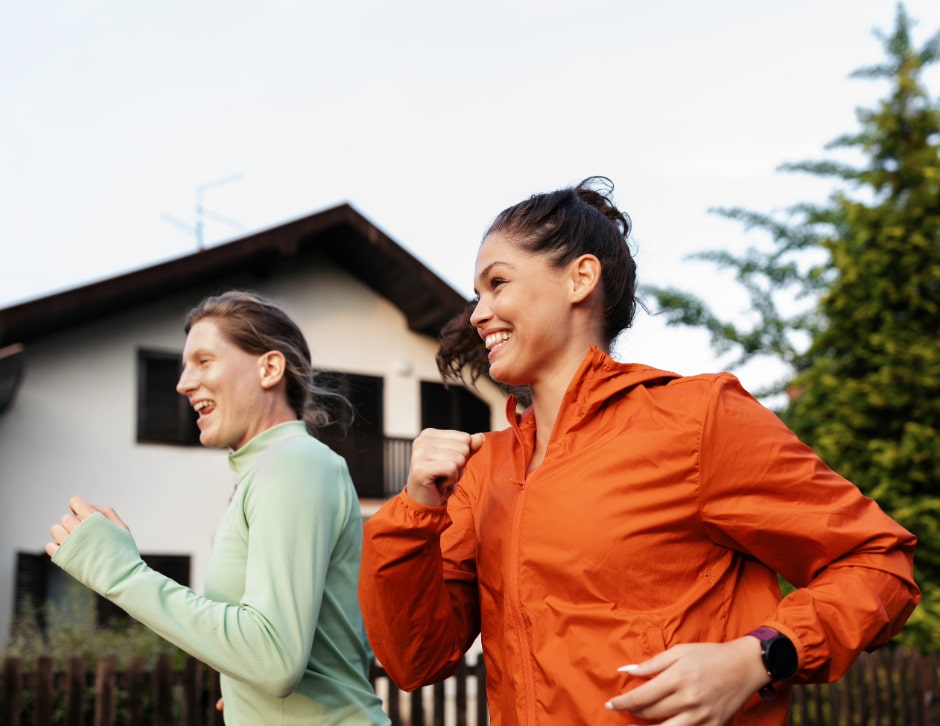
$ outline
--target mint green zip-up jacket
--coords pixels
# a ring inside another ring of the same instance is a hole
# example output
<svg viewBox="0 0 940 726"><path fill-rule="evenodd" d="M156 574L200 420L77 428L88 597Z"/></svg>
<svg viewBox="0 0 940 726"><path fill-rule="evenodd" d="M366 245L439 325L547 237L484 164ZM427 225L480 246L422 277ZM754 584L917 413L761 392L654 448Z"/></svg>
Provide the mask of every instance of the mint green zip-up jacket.
<svg viewBox="0 0 940 726"><path fill-rule="evenodd" d="M217 530L203 596L154 571L143 562L131 534L97 513L81 523L56 551L53 561L82 583L111 600L149 628L221 673L225 723L239 725L341 724L370 726L390 723L367 677L372 654L365 636L356 596L362 536L362 520L358 500L343 459L307 433L303 422L281 424L259 434L228 458L238 480L236 492Z"/></svg>

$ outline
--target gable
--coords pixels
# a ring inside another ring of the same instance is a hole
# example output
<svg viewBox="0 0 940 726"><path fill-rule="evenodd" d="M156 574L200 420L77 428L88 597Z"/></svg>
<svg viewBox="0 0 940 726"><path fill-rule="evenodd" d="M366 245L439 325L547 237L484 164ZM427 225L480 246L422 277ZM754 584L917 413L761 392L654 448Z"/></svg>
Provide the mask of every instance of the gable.
<svg viewBox="0 0 940 726"><path fill-rule="evenodd" d="M466 307L468 300L346 203L320 212L179 258L0 310L0 348L13 344L21 344L119 309L125 309L156 300L169 293L227 278L235 273L248 271L262 280L319 254L330 259L401 310L411 330L436 338L442 326Z"/></svg>

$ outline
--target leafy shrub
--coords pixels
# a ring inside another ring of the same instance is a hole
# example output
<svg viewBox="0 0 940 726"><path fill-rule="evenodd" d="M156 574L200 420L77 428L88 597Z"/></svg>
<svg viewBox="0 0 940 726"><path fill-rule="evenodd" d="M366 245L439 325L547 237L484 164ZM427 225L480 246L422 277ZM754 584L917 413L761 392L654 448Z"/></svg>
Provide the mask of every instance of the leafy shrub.
<svg viewBox="0 0 940 726"><path fill-rule="evenodd" d="M8 641L0 650L0 660L10 657L18 657L27 665L34 664L40 656L51 657L58 668L72 658L80 657L91 667L103 657L115 658L118 668L123 668L131 658L141 658L148 667L152 666L160 656L170 653L178 663L185 659L185 654L148 628L130 619L115 619L105 626L99 625L95 593L72 580L62 601L47 604L40 610L29 604L11 626Z"/></svg>

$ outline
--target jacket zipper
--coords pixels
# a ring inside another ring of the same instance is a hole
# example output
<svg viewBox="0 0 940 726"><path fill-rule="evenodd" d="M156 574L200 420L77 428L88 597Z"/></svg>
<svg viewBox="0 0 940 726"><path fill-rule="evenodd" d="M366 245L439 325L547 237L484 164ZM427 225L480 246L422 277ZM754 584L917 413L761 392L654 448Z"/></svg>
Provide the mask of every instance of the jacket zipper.
<svg viewBox="0 0 940 726"><path fill-rule="evenodd" d="M520 529L526 491L526 478L520 482L520 490L514 504L510 536L510 554L509 591L513 621L520 647L527 724L536 724L535 707L535 693L531 646L528 634L525 626L520 595L519 570L520 566Z"/></svg>

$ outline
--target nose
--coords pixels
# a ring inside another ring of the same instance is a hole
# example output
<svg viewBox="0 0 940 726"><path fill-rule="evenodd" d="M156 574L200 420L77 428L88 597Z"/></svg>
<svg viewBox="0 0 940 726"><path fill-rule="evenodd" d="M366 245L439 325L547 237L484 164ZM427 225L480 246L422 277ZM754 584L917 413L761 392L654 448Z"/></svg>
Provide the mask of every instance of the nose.
<svg viewBox="0 0 940 726"><path fill-rule="evenodd" d="M491 313L488 304L485 303L483 296L480 296L477 300L470 313L470 324L479 330L491 317Z"/></svg>
<svg viewBox="0 0 940 726"><path fill-rule="evenodd" d="M176 386L176 389L179 394L185 396L195 388L195 384L192 380L192 376L189 372L190 369L184 365L181 371L180 377Z"/></svg>

